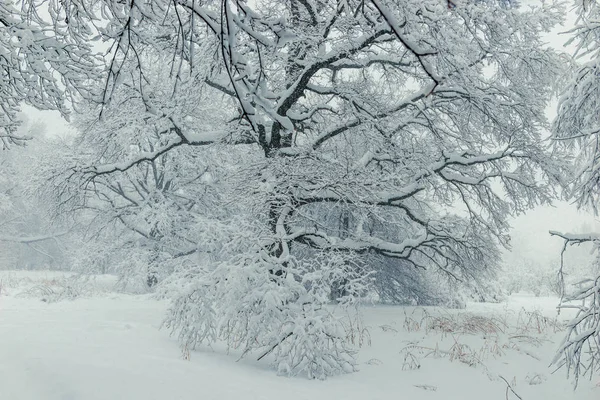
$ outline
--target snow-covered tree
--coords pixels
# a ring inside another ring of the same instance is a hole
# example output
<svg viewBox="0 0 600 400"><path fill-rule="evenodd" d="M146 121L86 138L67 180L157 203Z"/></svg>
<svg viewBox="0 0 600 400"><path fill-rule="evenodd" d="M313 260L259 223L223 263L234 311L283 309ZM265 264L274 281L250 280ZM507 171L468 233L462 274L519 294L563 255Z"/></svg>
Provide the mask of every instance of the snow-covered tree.
<svg viewBox="0 0 600 400"><path fill-rule="evenodd" d="M9 268L13 269L38 268L51 266L55 268L63 267L63 247L60 242L61 237L67 232L65 228L58 226L52 226L50 214L51 206L46 198L37 191L38 171L36 170L37 160L53 150L52 144L43 140L39 137L46 128L40 123L32 123L20 113L19 117L20 123L19 128L15 132L20 136L36 137L36 143L26 148L17 148L0 158L0 269Z"/></svg>
<svg viewBox="0 0 600 400"><path fill-rule="evenodd" d="M2 150L14 143L21 144L29 138L18 134L19 114L23 103L45 110L57 110L66 118L69 114L69 103L75 100L92 96L88 83L98 78L100 58L93 54L88 38L93 34L92 26L94 21L69 20L69 14L64 12L63 5L69 3L64 1L8 0L0 3L0 140Z"/></svg>
<svg viewBox="0 0 600 400"><path fill-rule="evenodd" d="M123 84L114 91L109 104L80 103L80 112L73 121L79 133L65 155L54 159L54 163L46 168L45 175L50 176L49 187L61 200L58 215L75 217L79 224L86 227L82 232L79 250L83 253L97 254L98 258L75 257L76 268L88 272L116 272L125 280L140 288L154 286L172 271L175 265L204 252L203 226L224 216L222 193L217 193L219 169L222 163L215 161L227 154L213 147L198 151L191 146L176 147L155 158L155 151L172 143L177 136L171 126L173 118L182 121L184 129L203 131L217 129L226 122L219 101L197 85L195 78L177 79L170 77L169 71L160 68L161 62L157 61L154 68L146 73L146 85L142 94L138 86ZM121 167L116 163L111 169L96 168L92 174L86 167L150 154L152 159ZM158 107L170 108L169 115L154 115L147 112L147 107L153 103ZM178 96L172 96L173 88L178 85ZM104 250L98 252L98 242ZM66 162L71 168L65 169Z"/></svg>
<svg viewBox="0 0 600 400"><path fill-rule="evenodd" d="M600 110L600 4L594 0L576 1L577 23L571 33L572 37L571 42L576 45L575 59L578 63L574 74L559 102L558 114L553 126L554 136L557 146L570 148L575 155L570 195L576 200L579 207L590 209L597 213L600 190L600 125L598 121ZM581 375L591 377L600 372L600 276L597 275L598 260L595 265L589 265L589 278L581 282L574 288L564 287L561 307L577 309L577 316L570 322L568 332L558 352L555 363L566 367L573 375L576 383ZM593 232L579 234L550 232L564 239L562 254L571 246L592 242L596 250L600 242L600 235ZM564 283L564 275L570 273L562 262L558 278Z"/></svg>
<svg viewBox="0 0 600 400"><path fill-rule="evenodd" d="M347 306L366 294L377 274L395 267L399 276L408 269L435 269L449 279L478 286L492 276L498 259L498 245L507 245L507 218L554 197L551 183L561 172L541 142L545 108L561 65L555 53L543 46L539 35L560 20L560 10L552 3L536 9L515 9L503 1L267 0L252 3L238 0L116 1L70 0L66 13L71 23L84 25L93 19L104 22L95 28L110 45L97 122L91 121L82 130L88 137L92 158L69 171L69 182L84 187L83 197L112 206L114 219L151 233L154 221L168 222L172 218L144 218L144 213L156 211L151 202L186 208L187 201L176 200L176 189L168 197L152 175L157 168L179 185L215 165L221 166L219 196L229 208L222 216L208 215L213 242L195 232L190 219L172 221L186 233L173 235L177 248L186 248L185 238L211 249L212 260L201 268L188 263L179 269L181 295L174 304L168 322L187 348L222 338L232 346L273 358L281 373L323 377L353 368L343 324L326 305L333 298ZM209 94L222 109L216 120L208 108L194 115L197 93ZM157 86L156 64L160 64L170 88ZM60 193L71 199L83 192L64 191ZM136 186L147 186L153 193L140 193ZM170 222L157 230L161 234L173 227ZM376 260L380 266L367 268L368 260Z"/></svg>

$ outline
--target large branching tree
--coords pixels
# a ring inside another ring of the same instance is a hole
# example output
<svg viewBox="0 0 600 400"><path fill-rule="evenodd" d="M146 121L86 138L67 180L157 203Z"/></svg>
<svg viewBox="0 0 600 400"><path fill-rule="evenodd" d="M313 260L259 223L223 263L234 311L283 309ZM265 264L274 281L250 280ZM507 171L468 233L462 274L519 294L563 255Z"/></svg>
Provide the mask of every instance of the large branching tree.
<svg viewBox="0 0 600 400"><path fill-rule="evenodd" d="M190 270L185 273L187 288L174 304L168 322L187 348L224 338L230 346L272 358L281 373L323 377L353 368L348 335L339 319L324 306L334 296L343 304L351 304L368 290L372 274L364 257L390 259L398 270L433 269L458 282L479 285L494 273L500 245L507 245L507 218L553 198L552 184L562 172L542 141L544 111L561 65L555 53L544 47L539 35L560 20L560 9L551 3L537 9L514 9L511 2L472 1L301 0L248 2L239 0L109 1L74 0L56 3L56 19L69 17L69 24L84 25L95 20L95 29L109 44L105 77L100 88L97 126L121 123L97 138L104 149L92 163L75 165L69 172L69 181L88 193L102 186L97 193L116 210L150 198L138 189L154 169L179 164L193 176L205 168L205 163L179 162L186 152L207 156L212 149L226 149L231 159L224 163L222 195L232 205L229 220L214 218L213 237L222 244L210 270L190 280ZM222 106L224 118L216 126L207 115L194 115L181 111L197 91L209 91ZM168 74L171 92L157 91L153 68L158 62ZM118 112L135 103L136 114L119 121ZM125 138L112 135L128 129L129 118L139 121ZM71 189L61 189L68 199L76 198Z"/></svg>
<svg viewBox="0 0 600 400"><path fill-rule="evenodd" d="M553 127L554 137L557 147L570 149L575 156L569 195L576 201L579 207L598 212L598 197L600 193L600 126L597 115L600 111L600 75L598 71L600 64L600 5L596 0L576 1L577 23L570 33L573 35L571 42L576 45L575 60L579 63L559 103L558 114ZM596 253L600 239L600 234L592 232L577 234L552 231L550 234L561 238L565 241L561 253L561 265L559 276L562 286L561 308L575 308L577 316L569 323L567 334L560 347L554 362L557 366L565 366L572 375L576 385L581 375L593 378L600 370L600 276L594 276L598 265L589 267L589 278L572 287L565 286L565 277L569 272L564 264L564 253L569 247L592 242Z"/></svg>
<svg viewBox="0 0 600 400"><path fill-rule="evenodd" d="M242 138L232 139L246 144L251 137L265 155L264 166L255 166L256 173L274 186L268 212L274 234L281 227L276 254L293 241L321 248L357 251L373 251L413 261L416 266L428 260L444 268L460 252L473 257L478 252L472 242L487 237L504 241L505 217L549 198L549 188L536 184L535 172L556 173L538 139L545 122L541 115L558 63L551 51L543 48L537 36L541 29L548 29L556 20L557 14L516 11L488 3L462 4L449 11L440 4L392 6L380 1L351 3L301 2L262 4L255 11L243 2L209 2L204 5L183 2L171 3L109 3L112 16L109 33L116 42L105 96L124 79L122 65L128 61L140 63L133 83L142 86L145 82L142 50L151 45L174 53L174 73L181 73L183 62L193 67L193 56L214 57L214 68L201 71L198 80L238 99L239 110L233 127ZM394 241L362 235L339 240L314 227L292 226L286 221L318 203L395 213L414 237ZM150 161L179 144L204 145L231 140L228 135L217 139L181 126L181 122L171 118L172 142L130 161L93 167L89 172L97 175L125 169L142 161ZM453 217L440 212L444 205L461 202L466 215ZM170 111L147 101L148 112L169 119ZM447 232L460 228L474 240L462 241ZM494 181L499 183L499 191L491 188ZM337 188L353 187L352 193Z"/></svg>

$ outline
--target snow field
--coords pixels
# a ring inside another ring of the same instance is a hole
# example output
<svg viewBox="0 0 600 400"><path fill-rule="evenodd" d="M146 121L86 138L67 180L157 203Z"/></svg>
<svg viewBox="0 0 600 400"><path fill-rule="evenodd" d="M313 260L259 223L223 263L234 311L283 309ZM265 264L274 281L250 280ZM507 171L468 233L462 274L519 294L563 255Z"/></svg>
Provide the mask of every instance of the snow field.
<svg viewBox="0 0 600 400"><path fill-rule="evenodd" d="M364 342L358 353L359 371L353 374L338 376L325 381L310 381L302 377L290 378L277 377L267 362L256 362L251 356L240 361L238 353L217 346L196 351L185 358L166 330L159 330L168 302L154 300L146 296L111 293L98 289L74 300L41 301L30 288L64 278L59 274L14 274L10 289L6 273L0 273L4 286L0 300L0 400L92 400L261 399L356 399L467 400L518 399L510 388L524 400L597 400L600 396L598 382L582 381L576 392L562 370L553 374L549 365L562 334L562 324L568 315L555 316L556 299L514 296L503 304L469 304L466 310L446 310L434 308L383 306L367 306L362 309L362 326L353 339ZM103 277L94 281L97 287L108 287L111 277Z"/></svg>

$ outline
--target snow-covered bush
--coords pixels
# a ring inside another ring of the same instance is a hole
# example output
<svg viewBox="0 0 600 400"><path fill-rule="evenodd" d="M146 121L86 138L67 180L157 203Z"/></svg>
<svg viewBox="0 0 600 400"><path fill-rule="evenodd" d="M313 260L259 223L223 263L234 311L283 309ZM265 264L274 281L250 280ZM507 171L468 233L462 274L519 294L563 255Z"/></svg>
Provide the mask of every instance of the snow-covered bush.
<svg viewBox="0 0 600 400"><path fill-rule="evenodd" d="M212 271L197 274L174 302L165 323L179 339L185 352L201 345L223 340L230 349L240 349L242 358L253 353L259 360L269 358L280 374L289 375L304 374L310 378L322 379L332 375L353 371L355 367L353 347L350 338L354 333L346 331L351 324L344 323L349 314L335 312L355 305L358 298L368 291L368 275L356 273L356 269L343 254L324 255L308 262L289 257L283 267L264 250L257 246L253 251L237 255L216 264ZM338 298L336 307L330 306L331 290L343 277L344 283L344 296ZM274 269L282 270L281 274L272 274Z"/></svg>
<svg viewBox="0 0 600 400"><path fill-rule="evenodd" d="M92 295L96 292L94 285L89 281L83 277L75 275L62 275L64 276L40 277L31 280L29 285L24 285L18 295L19 297L34 298L42 301L51 303L66 300L71 300Z"/></svg>

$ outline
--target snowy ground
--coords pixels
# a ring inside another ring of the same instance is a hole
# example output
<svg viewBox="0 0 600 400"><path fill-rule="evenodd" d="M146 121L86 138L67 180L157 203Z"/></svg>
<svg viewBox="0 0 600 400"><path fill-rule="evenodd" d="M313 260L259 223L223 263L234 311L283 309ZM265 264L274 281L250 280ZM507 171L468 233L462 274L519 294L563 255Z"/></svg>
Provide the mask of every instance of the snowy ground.
<svg viewBox="0 0 600 400"><path fill-rule="evenodd" d="M61 275L55 274L8 275L0 271L3 287L0 296L0 400L95 400L258 399L263 400L336 399L359 400L392 399L494 400L517 399L507 388L504 378L523 400L596 400L600 398L598 382L583 381L576 393L562 371L552 374L548 366L561 335L554 319L556 299L514 296L505 304L474 304L462 311L393 307L369 307L364 310L364 324L369 327L370 345L364 345L359 354L360 372L323 381L277 377L267 364L246 360L236 362L238 356L217 349L193 352L189 361L183 359L175 341L164 331L158 329L167 304L144 297L95 291L92 297L54 302L40 301L58 290L40 290L39 286L60 286ZM104 288L110 279L100 279L95 285Z"/></svg>

